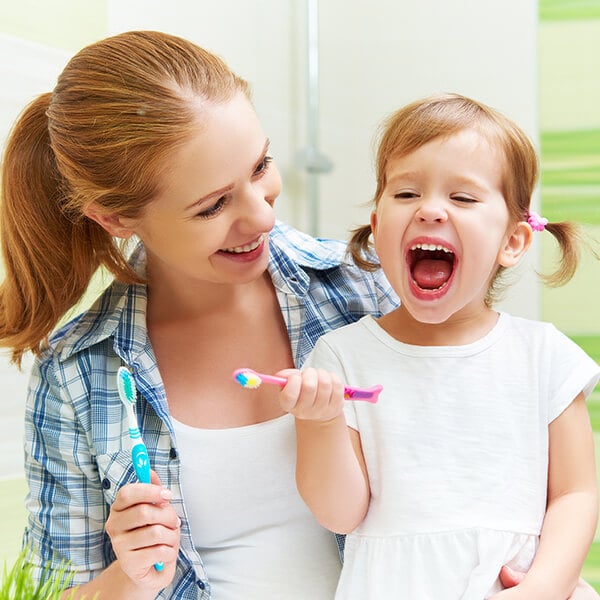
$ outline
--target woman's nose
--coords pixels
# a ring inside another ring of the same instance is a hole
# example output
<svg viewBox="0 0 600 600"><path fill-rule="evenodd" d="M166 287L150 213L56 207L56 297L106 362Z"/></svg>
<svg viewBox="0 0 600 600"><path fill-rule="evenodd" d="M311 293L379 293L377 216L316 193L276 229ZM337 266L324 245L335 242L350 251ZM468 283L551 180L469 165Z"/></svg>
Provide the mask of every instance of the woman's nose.
<svg viewBox="0 0 600 600"><path fill-rule="evenodd" d="M243 220L248 223L251 223L251 228L256 229L269 230L273 227L275 220L275 214L273 206L277 194L259 185L249 185L244 194L245 200L242 204L241 208L243 212Z"/></svg>

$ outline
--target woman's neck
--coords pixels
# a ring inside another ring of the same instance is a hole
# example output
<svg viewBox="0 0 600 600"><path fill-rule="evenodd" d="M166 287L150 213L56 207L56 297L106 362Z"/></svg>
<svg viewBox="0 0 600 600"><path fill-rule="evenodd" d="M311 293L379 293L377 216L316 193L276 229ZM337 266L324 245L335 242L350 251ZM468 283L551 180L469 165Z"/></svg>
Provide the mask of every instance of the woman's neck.
<svg viewBox="0 0 600 600"><path fill-rule="evenodd" d="M167 324L176 321L192 321L198 319L204 320L212 315L220 315L248 310L252 313L252 304L254 299L262 296L262 291L272 287L271 281L266 272L261 278L248 283L234 285L211 283L204 283L200 285L178 286L172 286L167 282L154 283L150 280L148 286L148 299L147 318L149 323L160 324Z"/></svg>

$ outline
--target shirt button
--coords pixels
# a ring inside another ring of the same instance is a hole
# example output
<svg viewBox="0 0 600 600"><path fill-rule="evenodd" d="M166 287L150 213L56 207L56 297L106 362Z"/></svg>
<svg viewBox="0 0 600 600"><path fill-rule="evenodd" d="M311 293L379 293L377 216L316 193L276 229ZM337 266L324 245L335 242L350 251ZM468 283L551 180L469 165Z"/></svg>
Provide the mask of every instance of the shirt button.
<svg viewBox="0 0 600 600"><path fill-rule="evenodd" d="M111 483L109 479L108 478L104 478L101 484L103 489L107 490L110 489L111 485Z"/></svg>
<svg viewBox="0 0 600 600"><path fill-rule="evenodd" d="M197 586L202 590L206 589L205 588L205 585L203 581L199 580L197 582Z"/></svg>
<svg viewBox="0 0 600 600"><path fill-rule="evenodd" d="M176 448L172 447L171 446L169 457L170 455L170 459L176 459L178 455Z"/></svg>

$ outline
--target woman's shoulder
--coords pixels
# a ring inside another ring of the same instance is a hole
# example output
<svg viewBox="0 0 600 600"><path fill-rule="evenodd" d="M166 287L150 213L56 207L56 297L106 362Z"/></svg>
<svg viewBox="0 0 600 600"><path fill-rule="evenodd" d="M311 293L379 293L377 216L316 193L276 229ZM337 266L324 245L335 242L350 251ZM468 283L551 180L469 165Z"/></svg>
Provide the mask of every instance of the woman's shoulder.
<svg viewBox="0 0 600 600"><path fill-rule="evenodd" d="M41 357L63 360L77 352L90 347L112 336L131 337L134 330L141 328L145 331L145 321L147 297L146 286L142 284L130 284L114 280L101 291L96 299L91 302L90 306L58 327L49 338L47 347ZM132 251L129 262L142 278L145 273L145 251L141 242Z"/></svg>
<svg viewBox="0 0 600 600"><path fill-rule="evenodd" d="M53 359L64 360L73 354L115 335L119 328L123 327L123 322L131 323L136 318L136 310L135 306L140 304L139 296L143 295L143 303L145 308L145 286L128 285L118 281L114 281L102 292L90 306L66 322L53 332L48 341L47 346L41 354L41 359Z"/></svg>
<svg viewBox="0 0 600 600"><path fill-rule="evenodd" d="M284 253L286 257L305 267L320 268L329 268L340 265L346 260L347 246L343 240L330 238L314 237L295 228L281 221L277 221L271 233L272 246Z"/></svg>

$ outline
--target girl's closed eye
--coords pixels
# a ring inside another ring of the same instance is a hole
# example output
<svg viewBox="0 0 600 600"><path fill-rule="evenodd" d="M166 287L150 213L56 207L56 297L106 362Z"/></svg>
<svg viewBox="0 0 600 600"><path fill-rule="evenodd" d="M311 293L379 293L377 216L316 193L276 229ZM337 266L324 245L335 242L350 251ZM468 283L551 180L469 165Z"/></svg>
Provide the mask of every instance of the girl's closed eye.
<svg viewBox="0 0 600 600"><path fill-rule="evenodd" d="M421 196L418 192L411 190L401 190L403 191L395 192L393 196L393 197L397 199L408 199L417 198Z"/></svg>
<svg viewBox="0 0 600 600"><path fill-rule="evenodd" d="M477 203L478 201L477 199L469 195L463 194L462 194L451 195L451 199L457 202L462 203Z"/></svg>

